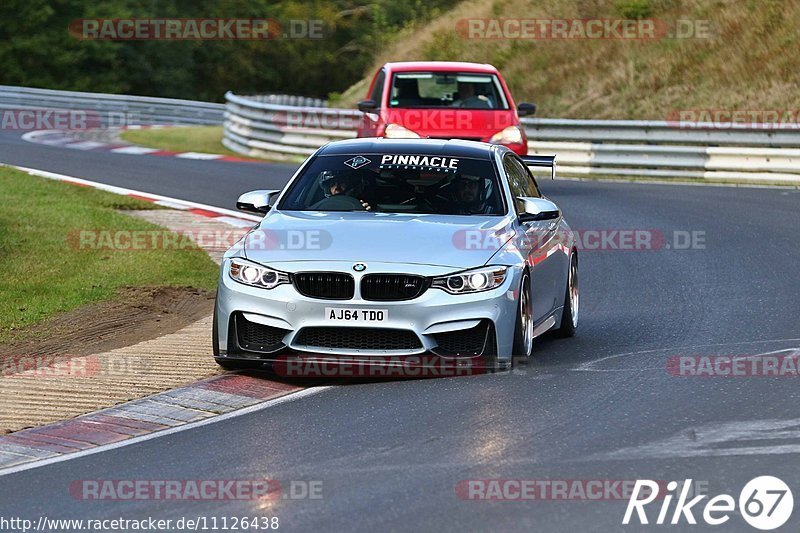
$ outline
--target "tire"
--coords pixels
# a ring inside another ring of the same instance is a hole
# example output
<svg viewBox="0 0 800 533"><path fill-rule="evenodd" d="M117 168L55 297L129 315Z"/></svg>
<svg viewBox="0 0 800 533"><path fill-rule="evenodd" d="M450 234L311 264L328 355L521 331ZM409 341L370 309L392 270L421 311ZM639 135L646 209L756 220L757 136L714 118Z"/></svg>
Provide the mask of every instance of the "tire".
<svg viewBox="0 0 800 533"><path fill-rule="evenodd" d="M511 360L501 364L496 351L489 355L482 356L481 361L487 373L512 370L516 360L520 362L525 361L529 358L532 351L533 320L532 317L532 301L530 297L530 277L527 269L523 274L519 289L520 293L517 308L517 313ZM527 319L523 320L522 310L523 306L527 307ZM529 324L528 329L528 336L526 341L525 334L526 327L522 322ZM527 351L525 347L527 344Z"/></svg>
<svg viewBox="0 0 800 533"><path fill-rule="evenodd" d="M532 301L530 291L530 276L527 270L523 273L520 285L520 294L518 302L513 346L512 361L517 357L521 357L524 361L532 355L533 347L533 318Z"/></svg>
<svg viewBox="0 0 800 533"><path fill-rule="evenodd" d="M556 335L563 338L571 337L575 336L578 323L580 298L577 254L573 251L570 258L570 266L560 327L556 331Z"/></svg>
<svg viewBox="0 0 800 533"><path fill-rule="evenodd" d="M218 290L215 298L212 324L212 349L213 355L216 359L220 357L219 346L218 321L217 314L217 307L216 302L218 295Z"/></svg>

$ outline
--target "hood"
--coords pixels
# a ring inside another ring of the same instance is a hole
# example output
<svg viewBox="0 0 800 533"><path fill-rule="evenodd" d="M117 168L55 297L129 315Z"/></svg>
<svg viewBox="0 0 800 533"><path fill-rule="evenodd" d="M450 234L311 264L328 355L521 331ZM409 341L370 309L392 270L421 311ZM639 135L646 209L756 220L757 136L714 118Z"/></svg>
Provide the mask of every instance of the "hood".
<svg viewBox="0 0 800 533"><path fill-rule="evenodd" d="M514 233L508 216L473 216L424 215L354 212L283 212L273 211L247 236L244 245L244 253L247 258L262 264L294 262L331 261L400 263L435 265L463 269L483 265Z"/></svg>

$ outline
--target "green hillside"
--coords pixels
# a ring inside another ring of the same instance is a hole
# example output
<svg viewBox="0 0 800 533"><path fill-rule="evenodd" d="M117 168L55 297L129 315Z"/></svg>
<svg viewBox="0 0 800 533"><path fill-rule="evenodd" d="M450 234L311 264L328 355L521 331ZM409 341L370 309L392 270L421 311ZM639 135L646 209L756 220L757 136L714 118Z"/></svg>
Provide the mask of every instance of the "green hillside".
<svg viewBox="0 0 800 533"><path fill-rule="evenodd" d="M402 32L378 53L365 78L342 94L340 105L351 106L365 95L367 83L376 69L386 61L417 60L459 60L491 63L502 71L517 101L531 101L539 104L538 116L585 118L664 119L676 110L797 110L800 103L800 3L793 1L725 0L543 0L532 2L521 0L468 0L422 27ZM467 19L513 19L654 19L658 30L692 29L704 34L699 37L639 39L507 39L465 38Z"/></svg>

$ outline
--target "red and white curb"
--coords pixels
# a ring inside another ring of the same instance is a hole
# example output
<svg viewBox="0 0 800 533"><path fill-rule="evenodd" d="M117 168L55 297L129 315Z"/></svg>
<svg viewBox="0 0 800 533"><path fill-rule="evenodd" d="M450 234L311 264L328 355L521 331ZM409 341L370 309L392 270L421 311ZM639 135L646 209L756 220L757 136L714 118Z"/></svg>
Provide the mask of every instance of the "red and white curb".
<svg viewBox="0 0 800 533"><path fill-rule="evenodd" d="M24 430L0 437L0 475L5 475L46 465L113 449L240 416L323 391L331 387L325 386L307 388L241 374L226 374L217 376L186 386L46 426Z"/></svg>
<svg viewBox="0 0 800 533"><path fill-rule="evenodd" d="M132 155L147 155L165 157L173 157L198 160L262 164L265 162L250 158L198 152L178 152L134 145L122 142L110 142L79 139L80 134L90 130L73 131L69 130L37 130L28 132L22 135L23 140L34 143L87 151L101 151L119 154ZM166 126L154 125L152 126L134 126L107 128L106 131L117 131L137 129L158 129L168 127L181 127L179 126Z"/></svg>
<svg viewBox="0 0 800 533"><path fill-rule="evenodd" d="M327 386L307 388L283 382L239 374L227 374L200 381L190 385L132 401L72 419L0 436L0 476L111 449L239 416L327 389ZM251 226L262 218L221 208L105 184L36 169L0 164L4 166L18 169L32 175L137 198L170 208L188 211L239 227Z"/></svg>
<svg viewBox="0 0 800 533"><path fill-rule="evenodd" d="M222 222L237 227L249 227L260 221L262 217L208 205L150 193L125 188L52 172L12 165L0 164L0 166L14 168L35 176L64 182L79 186L89 187L135 198L173 209L187 211L199 215L215 219L215 221Z"/></svg>

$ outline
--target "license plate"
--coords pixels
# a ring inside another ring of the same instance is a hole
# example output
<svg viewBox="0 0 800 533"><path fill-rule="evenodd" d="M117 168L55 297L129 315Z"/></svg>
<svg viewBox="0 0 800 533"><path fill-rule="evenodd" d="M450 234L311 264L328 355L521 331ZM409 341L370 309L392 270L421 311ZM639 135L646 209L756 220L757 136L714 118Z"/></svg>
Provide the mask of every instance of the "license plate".
<svg viewBox="0 0 800 533"><path fill-rule="evenodd" d="M341 308L335 307L325 309L325 317L329 322L346 323L378 323L388 321L388 309L363 309Z"/></svg>

